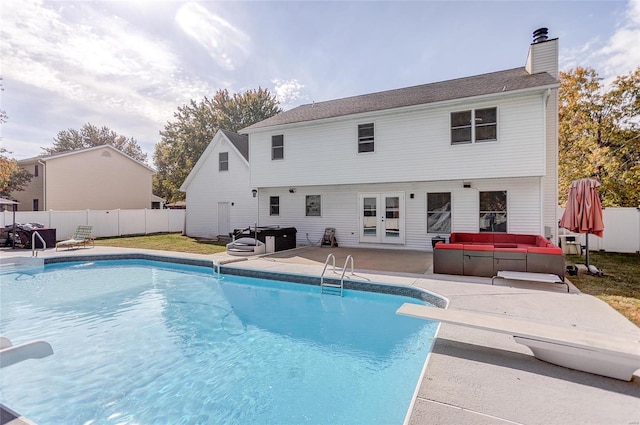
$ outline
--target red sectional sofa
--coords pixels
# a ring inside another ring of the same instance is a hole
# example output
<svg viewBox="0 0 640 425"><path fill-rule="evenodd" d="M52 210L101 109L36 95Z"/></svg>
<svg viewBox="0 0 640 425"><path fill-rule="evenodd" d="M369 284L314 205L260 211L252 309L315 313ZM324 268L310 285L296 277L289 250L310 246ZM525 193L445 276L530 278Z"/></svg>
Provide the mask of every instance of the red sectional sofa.
<svg viewBox="0 0 640 425"><path fill-rule="evenodd" d="M558 276L564 281L565 264L562 250L540 235L534 235L503 233L452 233L450 237L450 243L438 242L435 247L433 259L434 273L491 277L496 275L498 271L522 271L540 273L550 273Z"/></svg>

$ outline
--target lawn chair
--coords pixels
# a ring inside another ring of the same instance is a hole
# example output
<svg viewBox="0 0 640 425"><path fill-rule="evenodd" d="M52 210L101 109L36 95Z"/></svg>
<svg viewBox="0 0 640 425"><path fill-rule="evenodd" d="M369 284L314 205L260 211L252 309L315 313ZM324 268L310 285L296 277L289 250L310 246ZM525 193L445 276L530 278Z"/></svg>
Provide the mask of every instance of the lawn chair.
<svg viewBox="0 0 640 425"><path fill-rule="evenodd" d="M72 238L67 240L61 241L56 244L56 251L61 247L71 248L74 247L81 246L85 247L89 244L94 245L94 239L91 235L92 230L92 226L82 226L78 226Z"/></svg>

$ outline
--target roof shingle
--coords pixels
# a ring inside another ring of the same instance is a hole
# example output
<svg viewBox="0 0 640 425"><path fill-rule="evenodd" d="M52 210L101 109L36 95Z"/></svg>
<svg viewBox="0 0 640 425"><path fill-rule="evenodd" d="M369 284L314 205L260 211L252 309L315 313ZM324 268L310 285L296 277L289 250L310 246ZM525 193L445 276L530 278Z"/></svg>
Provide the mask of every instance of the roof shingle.
<svg viewBox="0 0 640 425"><path fill-rule="evenodd" d="M369 112L431 103L525 89L557 84L556 80L548 73L529 74L523 66L514 69L404 88L303 105L251 125L243 130L250 130L281 125L336 117Z"/></svg>

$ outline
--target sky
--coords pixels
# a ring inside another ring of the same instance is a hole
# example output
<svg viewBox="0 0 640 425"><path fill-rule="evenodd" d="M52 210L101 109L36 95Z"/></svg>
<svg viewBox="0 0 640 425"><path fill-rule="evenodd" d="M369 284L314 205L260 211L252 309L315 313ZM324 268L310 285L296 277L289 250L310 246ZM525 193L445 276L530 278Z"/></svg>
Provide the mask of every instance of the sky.
<svg viewBox="0 0 640 425"><path fill-rule="evenodd" d="M148 157L148 164L153 166L153 151L167 122L174 121L174 112L192 99L197 102L223 88L234 94L261 87L271 90L286 111L298 105L481 74L524 66L534 29L549 27L549 38L559 38L561 70L567 71L577 66L593 67L605 82L640 67L640 0L568 1L296 1L171 1L167 0L85 1L2 0L0 7L0 71L2 87L0 107L8 115L7 123L0 124L1 144L15 160L41 155L43 147L51 147L59 131L81 128L85 123L108 127L119 134L136 140Z"/></svg>

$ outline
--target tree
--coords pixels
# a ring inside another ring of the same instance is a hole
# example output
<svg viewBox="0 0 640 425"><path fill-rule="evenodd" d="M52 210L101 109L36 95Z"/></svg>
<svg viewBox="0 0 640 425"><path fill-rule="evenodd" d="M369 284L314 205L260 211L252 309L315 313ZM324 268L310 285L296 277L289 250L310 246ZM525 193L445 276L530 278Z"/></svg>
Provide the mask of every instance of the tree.
<svg viewBox="0 0 640 425"><path fill-rule="evenodd" d="M0 124L6 123L8 117L5 110L0 110ZM4 88L2 83L0 83L0 91L4 91ZM2 79L4 78L0 77L0 81L4 80Z"/></svg>
<svg viewBox="0 0 640 425"><path fill-rule="evenodd" d="M158 174L154 175L153 193L171 202L184 199L184 194L178 190L197 161L220 128L234 132L282 112L275 97L266 89L259 88L256 90L249 90L243 93L230 95L227 90L218 90L212 98L205 97L199 102L192 100L186 105L181 106L174 114L174 121L168 122L160 133L161 141L156 145L154 153L154 163Z"/></svg>
<svg viewBox="0 0 640 425"><path fill-rule="evenodd" d="M9 198L11 193L17 191L22 191L26 185L30 182L32 175L26 170L20 167L15 159L10 158L4 155L10 153L4 148L0 148L0 197Z"/></svg>
<svg viewBox="0 0 640 425"><path fill-rule="evenodd" d="M617 77L609 87L605 88L596 71L590 68L579 67L566 73L560 72L559 107L559 204L565 205L568 189L572 181L586 177L597 177L602 185L599 190L604 207L620 207L639 206L640 199L640 68L629 74Z"/></svg>
<svg viewBox="0 0 640 425"><path fill-rule="evenodd" d="M54 145L50 148L42 148L47 154L51 154L72 151L80 149L108 144L112 146L131 157L141 162L146 162L147 154L143 152L135 139L119 135L105 126L99 128L87 122L80 130L70 129L59 132L54 140Z"/></svg>

